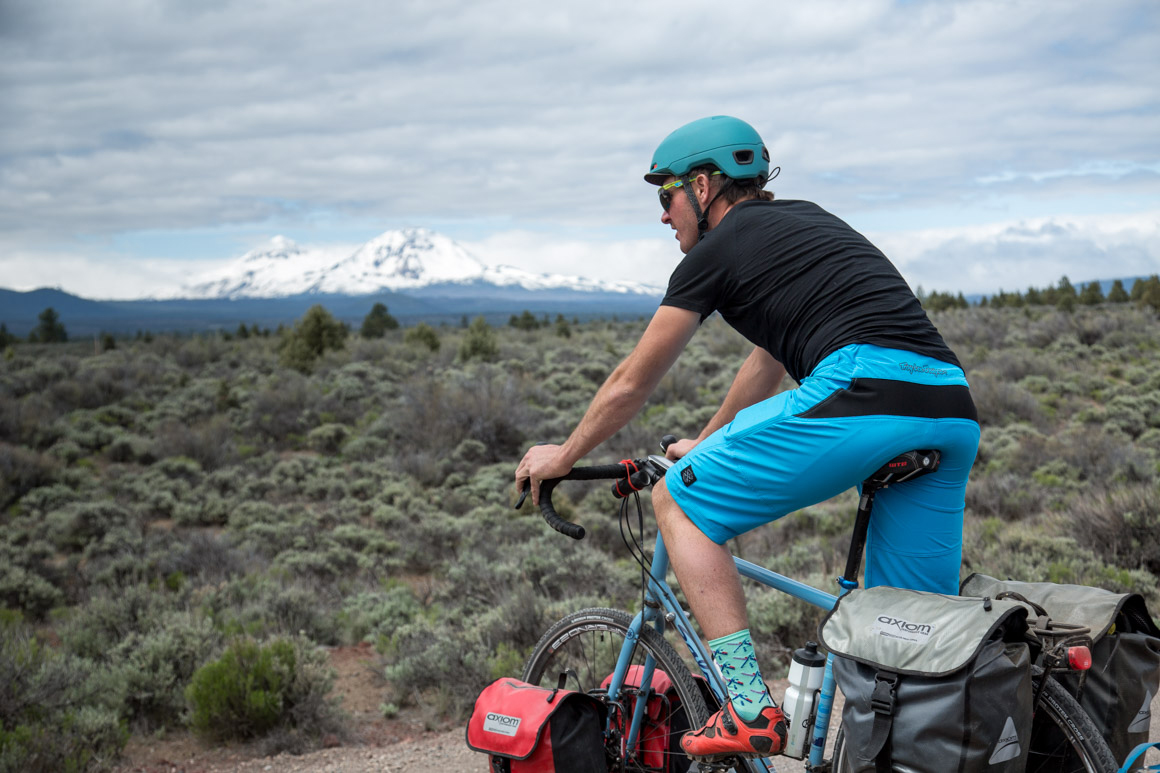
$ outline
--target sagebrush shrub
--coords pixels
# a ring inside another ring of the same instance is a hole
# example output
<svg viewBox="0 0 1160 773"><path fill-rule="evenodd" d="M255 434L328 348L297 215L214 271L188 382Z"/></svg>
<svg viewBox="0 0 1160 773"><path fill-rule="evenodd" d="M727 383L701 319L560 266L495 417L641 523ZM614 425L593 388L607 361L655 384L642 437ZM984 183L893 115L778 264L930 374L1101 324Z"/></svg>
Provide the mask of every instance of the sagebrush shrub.
<svg viewBox="0 0 1160 773"><path fill-rule="evenodd" d="M345 639L349 642L391 637L396 629L415 620L422 611L422 607L409 588L401 584L394 584L381 591L365 592L347 598L343 603L342 620L345 631Z"/></svg>
<svg viewBox="0 0 1160 773"><path fill-rule="evenodd" d="M278 447L286 447L294 444L293 438L302 434L313 426L307 411L318 401L319 395L317 387L296 372L282 372L265 384L254 394L250 403L250 427L255 430Z"/></svg>
<svg viewBox="0 0 1160 773"><path fill-rule="evenodd" d="M138 725L146 728L173 727L181 724L186 710L185 690L197 668L220 650L221 636L206 618L196 613L182 611L170 613L158 619L155 627L147 632L134 632L122 639L109 655L111 670L116 673L124 691L125 714Z"/></svg>
<svg viewBox="0 0 1160 773"><path fill-rule="evenodd" d="M0 608L19 610L27 614L31 619L41 619L52 609L63 603L65 597L63 591L46 576L48 566L42 561L31 560L24 551L17 551L6 545L0 545Z"/></svg>
<svg viewBox="0 0 1160 773"><path fill-rule="evenodd" d="M1160 575L1160 488L1152 484L1138 484L1107 491L1097 489L1081 496L1072 508L1071 531L1082 544L1090 546L1103 558L1119 566L1144 568L1156 575Z"/></svg>
<svg viewBox="0 0 1160 773"><path fill-rule="evenodd" d="M0 439L51 466L53 474L0 509L0 602L58 630L65 653L97 664L111 705L141 728L172 724L173 692L149 693L150 679L171 684L165 661L188 663L189 616L204 615L216 636L306 635L319 644L370 638L382 647L406 684L423 693L432 720L439 710L456 711L456 690L426 677L487 679L513 671L547 621L583 605L630 607L639 602L639 567L628 558L606 484L567 484L556 491L559 511L589 529L581 544L549 532L534 507L513 511L512 471L529 443L566 438L598 388L643 330L643 322L573 322L566 343L551 329L494 328L494 361L458 357L469 326L433 329L444 345L434 352L400 334L347 340L343 350L323 352L306 375L279 364L278 337L144 338L100 355L84 344L15 351L0 362ZM1155 589L1154 507L1160 455L1160 324L1155 313L1131 307L1079 306L1072 314L1043 306L955 309L930 315L967 367L984 420L983 441L967 493L966 565L994 575ZM752 346L716 317L707 320L645 410L584 462L600 463L654 451L663 432L692 435L710 418ZM817 568L824 588L841 566L856 497L851 493L795 514L732 542L738 554L808 581ZM751 612L770 658L808 638L810 614L756 591ZM435 659L419 662L395 634L420 629L437 638ZM271 748L300 748L308 741L291 726L267 734ZM467 653L470 663L437 663Z"/></svg>
<svg viewBox="0 0 1160 773"><path fill-rule="evenodd" d="M49 485L54 481L57 465L55 459L45 455L6 443L0 442L0 510L5 509L8 505L39 486Z"/></svg>
<svg viewBox="0 0 1160 773"><path fill-rule="evenodd" d="M224 416L216 416L192 425L178 421L167 421L156 431L153 452L157 457L179 457L193 459L205 470L214 470L235 460L234 433L230 421Z"/></svg>
<svg viewBox="0 0 1160 773"><path fill-rule="evenodd" d="M40 642L20 619L6 612L0 619L0 770L30 773L97 770L110 768L129 738L127 728L118 715L117 690L103 681L91 663L51 648Z"/></svg>

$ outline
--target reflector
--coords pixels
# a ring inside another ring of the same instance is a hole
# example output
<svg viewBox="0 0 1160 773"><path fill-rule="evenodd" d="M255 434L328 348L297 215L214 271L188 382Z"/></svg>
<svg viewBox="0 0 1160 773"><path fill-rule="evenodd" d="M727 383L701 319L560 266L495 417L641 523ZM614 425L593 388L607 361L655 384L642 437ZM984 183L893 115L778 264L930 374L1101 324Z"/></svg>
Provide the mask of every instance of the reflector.
<svg viewBox="0 0 1160 773"><path fill-rule="evenodd" d="M1071 670L1084 671L1090 669L1092 662L1092 658L1090 650L1087 646L1073 646L1068 648L1068 662Z"/></svg>

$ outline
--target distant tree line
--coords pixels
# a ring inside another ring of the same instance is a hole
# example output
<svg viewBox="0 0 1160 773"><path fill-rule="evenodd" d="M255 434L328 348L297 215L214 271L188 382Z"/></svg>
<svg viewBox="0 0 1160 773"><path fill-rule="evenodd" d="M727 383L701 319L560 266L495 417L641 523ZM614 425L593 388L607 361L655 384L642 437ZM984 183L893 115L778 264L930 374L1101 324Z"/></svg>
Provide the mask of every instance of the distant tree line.
<svg viewBox="0 0 1160 773"><path fill-rule="evenodd" d="M1084 283L1077 289L1065 274L1056 284L1043 288L1029 287L1025 292L1000 290L997 294L981 297L976 306L998 308L1016 308L1028 306L1051 306L1067 312L1079 306L1092 306L1104 303L1133 303L1160 312L1160 274L1136 279L1129 292L1118 278L1105 295L1099 281ZM289 331L280 325L273 334L281 338L280 353L283 364L308 373L314 363L326 350L341 349L351 331L348 325L336 319L322 305L315 305ZM578 321L574 318L571 323L560 313L552 323L546 313L538 318L528 309L510 316L509 327L525 331L552 328L557 336L568 338ZM472 330L471 342L459 353L461 359L491 359L495 347L489 339L490 325L480 316L470 323L464 314L459 327ZM70 339L56 309L49 307L39 314L37 327L30 332L26 340L30 343L63 343ZM401 325L384 304L375 303L362 322L358 335L365 339L380 339ZM921 285L915 293L925 309L932 311L967 308L972 305L961 292L924 291ZM406 331L405 342L437 352L441 346L438 332L426 323L420 323ZM271 336L271 331L254 324L247 326L243 321L233 332L223 331L220 335L226 340ZM21 342L21 338L8 330L5 323L0 323L0 351ZM112 334L103 332L96 337L96 346L105 352L116 347L116 340ZM136 340L153 341L152 332L138 331Z"/></svg>
<svg viewBox="0 0 1160 773"><path fill-rule="evenodd" d="M1124 288L1123 280L1115 280L1107 294L1103 292L1101 282L1095 281L1083 284L1078 290L1065 275L1055 285L1044 288L1029 287L1025 293L1000 290L996 295L982 297L977 305L981 307L1006 308L1015 308L1027 306L1052 306L1069 312L1077 306L1093 306L1102 303L1134 303L1160 311L1160 276L1153 275L1147 278L1136 279L1130 292ZM971 305L961 293L955 294L948 292L924 292L920 286L917 292L919 299L927 310L936 311L959 308L966 308Z"/></svg>
<svg viewBox="0 0 1160 773"><path fill-rule="evenodd" d="M566 338L570 337L572 333L571 326L562 314L557 314L554 324L549 322L548 314L544 314L539 320L530 310L525 310L519 315L510 315L509 326L520 330L531 331L554 326L554 331L558 336ZM574 319L573 325L578 321Z"/></svg>

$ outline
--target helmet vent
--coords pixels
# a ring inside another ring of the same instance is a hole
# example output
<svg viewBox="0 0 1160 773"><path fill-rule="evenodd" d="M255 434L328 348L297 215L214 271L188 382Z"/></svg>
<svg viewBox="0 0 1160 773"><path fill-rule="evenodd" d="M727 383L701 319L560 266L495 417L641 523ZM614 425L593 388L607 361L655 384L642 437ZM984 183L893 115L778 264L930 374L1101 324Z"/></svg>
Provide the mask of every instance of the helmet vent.
<svg viewBox="0 0 1160 773"><path fill-rule="evenodd" d="M752 150L747 149L745 150L738 150L733 152L733 159L740 165L747 165L753 163L754 158L754 154Z"/></svg>
<svg viewBox="0 0 1160 773"><path fill-rule="evenodd" d="M770 160L770 156L767 148L764 145L762 148L762 157L764 161L769 162Z"/></svg>

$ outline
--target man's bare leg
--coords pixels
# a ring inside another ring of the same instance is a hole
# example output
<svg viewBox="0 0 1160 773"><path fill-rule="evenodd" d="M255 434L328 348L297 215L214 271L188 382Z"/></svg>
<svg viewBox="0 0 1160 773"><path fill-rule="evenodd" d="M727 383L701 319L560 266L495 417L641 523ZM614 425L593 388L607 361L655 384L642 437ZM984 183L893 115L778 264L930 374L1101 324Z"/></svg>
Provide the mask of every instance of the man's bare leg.
<svg viewBox="0 0 1160 773"><path fill-rule="evenodd" d="M749 627L745 600L739 575L731 553L727 546L715 543L695 526L671 497L662 478L652 489L652 500L654 511L669 554L674 571L696 618L707 638L715 639Z"/></svg>
<svg viewBox="0 0 1160 773"><path fill-rule="evenodd" d="M653 488L653 506L675 573L696 618L709 642L711 654L725 679L730 701L702 727L686 734L682 739L682 749L692 758L705 760L720 759L735 754L763 756L780 752L784 747L787 731L783 714L767 691L756 659L748 626L745 600L738 572L729 548L715 543L697 528L671 497L662 478Z"/></svg>

